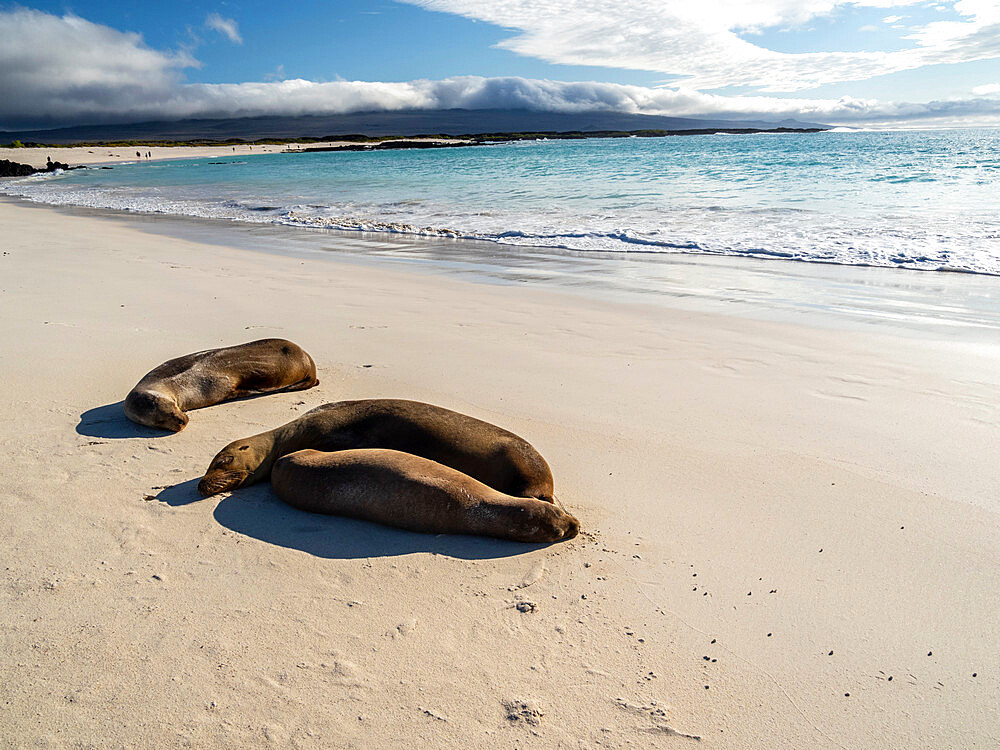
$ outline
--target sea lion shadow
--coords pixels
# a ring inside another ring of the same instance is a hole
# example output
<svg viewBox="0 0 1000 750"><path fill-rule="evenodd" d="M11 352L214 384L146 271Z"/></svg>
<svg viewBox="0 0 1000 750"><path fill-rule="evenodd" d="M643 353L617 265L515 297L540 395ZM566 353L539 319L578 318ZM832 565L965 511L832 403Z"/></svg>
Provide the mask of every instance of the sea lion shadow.
<svg viewBox="0 0 1000 750"><path fill-rule="evenodd" d="M214 512L215 519L223 526L235 532L275 545L298 550L317 557L329 559L351 559L400 556L420 552L427 552L466 560L491 559L521 555L549 546L473 536L444 534L437 535L405 531L365 521L301 511L280 501L274 494L268 482L240 490L219 502Z"/></svg>
<svg viewBox="0 0 1000 750"><path fill-rule="evenodd" d="M155 497L158 501L162 502L172 507L178 507L187 505L204 499L197 491L197 487L200 477L189 480L172 485L163 487Z"/></svg>
<svg viewBox="0 0 1000 750"><path fill-rule="evenodd" d="M124 415L124 401L119 401L90 409L82 413L75 431L80 435L110 439L147 438L165 437L174 434L167 430L161 430L144 426L132 422Z"/></svg>

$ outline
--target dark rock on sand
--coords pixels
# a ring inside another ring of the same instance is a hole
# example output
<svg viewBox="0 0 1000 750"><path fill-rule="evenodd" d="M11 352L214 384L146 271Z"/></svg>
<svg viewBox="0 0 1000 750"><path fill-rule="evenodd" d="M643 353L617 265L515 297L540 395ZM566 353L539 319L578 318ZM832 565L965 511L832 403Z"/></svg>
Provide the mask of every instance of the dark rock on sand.
<svg viewBox="0 0 1000 750"><path fill-rule="evenodd" d="M80 167L72 167L65 163L58 162L54 162L47 158L46 168L42 169L38 169L30 165L14 162L7 160L0 160L0 177L13 177L28 176L40 172L53 172L59 169L66 170L82 168Z"/></svg>
<svg viewBox="0 0 1000 750"><path fill-rule="evenodd" d="M15 177L31 175L37 171L35 168L29 165L17 163L7 160L0 160L0 177Z"/></svg>

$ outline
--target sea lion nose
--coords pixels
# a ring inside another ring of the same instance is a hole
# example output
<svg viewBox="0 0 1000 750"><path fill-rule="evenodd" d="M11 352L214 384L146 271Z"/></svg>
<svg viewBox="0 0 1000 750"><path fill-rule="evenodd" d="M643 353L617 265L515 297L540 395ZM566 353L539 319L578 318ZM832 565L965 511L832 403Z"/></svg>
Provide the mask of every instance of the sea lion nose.
<svg viewBox="0 0 1000 750"><path fill-rule="evenodd" d="M208 496L216 494L239 487L248 476L245 472L235 471L229 472L211 472L205 475L199 483L197 488L200 494L204 496Z"/></svg>
<svg viewBox="0 0 1000 750"><path fill-rule="evenodd" d="M204 496L210 496L226 490L235 485L235 483L230 481L225 477L213 477L206 475L199 483L197 487L198 492Z"/></svg>
<svg viewBox="0 0 1000 750"><path fill-rule="evenodd" d="M578 535L580 527L580 521L573 516L567 513L568 518L566 530L564 531L562 539L565 540L572 539Z"/></svg>

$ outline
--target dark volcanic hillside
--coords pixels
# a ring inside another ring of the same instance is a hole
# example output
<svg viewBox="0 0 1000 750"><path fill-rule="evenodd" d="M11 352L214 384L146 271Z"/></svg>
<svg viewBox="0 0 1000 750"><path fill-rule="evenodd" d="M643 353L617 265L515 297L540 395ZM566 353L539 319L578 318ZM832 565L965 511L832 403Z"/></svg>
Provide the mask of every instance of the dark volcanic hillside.
<svg viewBox="0 0 1000 750"><path fill-rule="evenodd" d="M232 138L248 140L271 138L319 137L331 135L362 134L374 136L433 134L457 135L487 133L594 131L623 131L648 129L677 130L716 128L753 128L764 129L778 127L802 128L826 126L792 120L774 121L718 120L626 114L611 112L551 113L522 110L456 110L439 110L361 113L327 116L269 117L141 123L121 125L94 125L44 130L0 132L0 142L22 141L52 144L82 142L131 140L150 141L221 140Z"/></svg>

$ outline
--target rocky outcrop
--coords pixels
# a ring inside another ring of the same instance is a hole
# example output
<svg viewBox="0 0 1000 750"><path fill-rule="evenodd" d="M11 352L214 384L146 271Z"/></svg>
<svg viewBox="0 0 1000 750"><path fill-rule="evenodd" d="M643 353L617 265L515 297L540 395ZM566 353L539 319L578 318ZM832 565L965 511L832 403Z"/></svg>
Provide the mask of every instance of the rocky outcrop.
<svg viewBox="0 0 1000 750"><path fill-rule="evenodd" d="M0 160L0 177L14 177L27 176L38 172L50 173L60 169L63 170L78 169L82 167L72 167L68 164L56 161L55 163L49 158L47 158L46 166L41 170L30 165L14 162L7 160Z"/></svg>
<svg viewBox="0 0 1000 750"><path fill-rule="evenodd" d="M6 160L0 160L0 177L17 177L30 175L38 171L32 166Z"/></svg>

